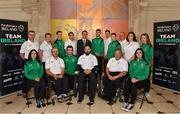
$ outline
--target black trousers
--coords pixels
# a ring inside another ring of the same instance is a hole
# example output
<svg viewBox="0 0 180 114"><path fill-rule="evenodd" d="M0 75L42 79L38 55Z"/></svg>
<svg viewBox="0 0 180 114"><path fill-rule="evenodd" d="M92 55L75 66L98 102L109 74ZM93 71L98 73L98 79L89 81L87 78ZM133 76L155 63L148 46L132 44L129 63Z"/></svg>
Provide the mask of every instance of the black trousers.
<svg viewBox="0 0 180 114"><path fill-rule="evenodd" d="M83 100L84 98L84 84L86 83L84 83L87 78L88 80L88 84L89 88L88 86L89 90L88 92L89 96L89 100L91 101L94 101L95 95L97 84L96 75L95 77L94 73L92 73L88 75L87 76L84 72L80 72L78 80L78 88L79 96L79 100Z"/></svg>
<svg viewBox="0 0 180 114"><path fill-rule="evenodd" d="M104 59L104 65L103 63L104 69L104 71L106 71L106 67L108 62L108 59Z"/></svg>
<svg viewBox="0 0 180 114"><path fill-rule="evenodd" d="M104 91L104 96L108 98L109 100L113 100L114 96L115 97L117 89L121 87L119 86L123 83L124 77L120 78L117 79L113 81L111 80L109 80L108 76L105 76L103 80L104 82L104 89L103 93ZM110 75L114 76L119 74L121 72L110 72Z"/></svg>
<svg viewBox="0 0 180 114"><path fill-rule="evenodd" d="M52 77L49 78L55 82L55 92L57 96L61 95L62 94L67 94L68 92L68 80L67 76L63 76L63 78L60 78L56 80Z"/></svg>
<svg viewBox="0 0 180 114"><path fill-rule="evenodd" d="M32 87L34 88L34 92L36 100L43 99L45 98L45 83L43 79L39 79L41 80L38 82L34 80L31 80L27 79L27 83L28 89Z"/></svg>
<svg viewBox="0 0 180 114"><path fill-rule="evenodd" d="M147 86L147 82L148 84L147 79L139 81L135 83L133 83L132 84L131 79L129 76L125 84L124 91L125 102L129 102L130 99L130 104L134 104L137 96L137 89L139 89L144 88L144 90Z"/></svg>
<svg viewBox="0 0 180 114"><path fill-rule="evenodd" d="M96 56L98 63L98 71L100 77L102 74L103 62L103 57L99 56Z"/></svg>
<svg viewBox="0 0 180 114"><path fill-rule="evenodd" d="M46 87L48 83L48 77L46 73L45 66L45 62L42 62L44 70L43 78L45 82Z"/></svg>
<svg viewBox="0 0 180 114"><path fill-rule="evenodd" d="M68 90L73 90L74 88L74 84L75 82L74 81L75 75L73 75L65 74L65 75L68 79Z"/></svg>

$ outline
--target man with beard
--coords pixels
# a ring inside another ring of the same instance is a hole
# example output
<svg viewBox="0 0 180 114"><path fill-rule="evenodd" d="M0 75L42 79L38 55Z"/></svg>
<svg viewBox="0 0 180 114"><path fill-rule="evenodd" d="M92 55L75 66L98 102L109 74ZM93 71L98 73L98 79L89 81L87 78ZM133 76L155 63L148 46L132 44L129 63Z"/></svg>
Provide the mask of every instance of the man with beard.
<svg viewBox="0 0 180 114"><path fill-rule="evenodd" d="M91 49L89 45L86 45L84 49L84 51L85 53L79 57L78 61L77 65L78 64L77 68L79 73L78 88L79 95L78 102L79 103L81 103L83 101L84 97L84 82L87 77L88 79L88 84L89 92L88 90L89 98L90 102L87 104L91 105L94 104L94 100L95 96L96 88L97 83L96 80L95 72L97 68L98 64L97 60L95 56L91 54Z"/></svg>

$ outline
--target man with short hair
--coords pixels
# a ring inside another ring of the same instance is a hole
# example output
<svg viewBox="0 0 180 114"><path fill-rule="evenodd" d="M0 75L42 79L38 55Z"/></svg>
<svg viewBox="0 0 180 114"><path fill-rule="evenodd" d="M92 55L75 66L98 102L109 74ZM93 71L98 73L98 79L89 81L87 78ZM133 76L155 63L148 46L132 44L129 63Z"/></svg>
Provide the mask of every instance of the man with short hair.
<svg viewBox="0 0 180 114"><path fill-rule="evenodd" d="M57 48L53 48L52 51L52 56L48 59L47 60L45 64L46 72L46 73L49 77L49 79L53 80L55 83L55 92L57 96L57 98L61 101L67 100L68 98L68 94L67 96L68 90L68 80L66 76L64 75L65 69L65 65L63 59L59 58L58 55L58 50Z"/></svg>
<svg viewBox="0 0 180 114"><path fill-rule="evenodd" d="M55 46L58 50L59 57L63 59L65 56L65 48L64 48L65 46L64 42L62 38L62 31L57 31L56 33L57 37L56 41L54 43L54 48Z"/></svg>
<svg viewBox="0 0 180 114"><path fill-rule="evenodd" d="M69 85L69 91L71 94L71 90L75 89L74 88L74 83L77 83L73 81L75 81L75 74L77 67L77 60L78 60L76 56L74 55L73 54L73 47L69 45L69 46L66 47L66 55L64 59L65 65L65 75L67 76Z"/></svg>
<svg viewBox="0 0 180 114"><path fill-rule="evenodd" d="M102 74L102 63L103 65L102 61L103 63L104 49L104 42L101 36L99 35L101 35L101 31L102 30L98 29L96 31L96 39L95 37L92 41L92 55L93 53L96 57L98 61L98 66L99 74L100 78Z"/></svg>
<svg viewBox="0 0 180 114"><path fill-rule="evenodd" d="M36 49L34 50L39 51L39 46L38 42L35 41L35 31L31 30L29 31L28 32L28 40L23 43L20 49L20 55L23 60L27 60L28 58L29 53L32 49Z"/></svg>
<svg viewBox="0 0 180 114"><path fill-rule="evenodd" d="M116 49L115 53L115 57L111 58L108 62L106 69L106 76L104 78L104 92L103 90L104 95L103 97L109 101L112 102L115 100L113 100L116 94L116 92L118 88L119 86L120 88L120 84L122 84L124 77L127 74L128 70L128 63L123 57L123 55L120 49Z"/></svg>
<svg viewBox="0 0 180 114"><path fill-rule="evenodd" d="M87 45L91 47L91 42L92 41L88 40L88 33L85 29L83 32L82 30L82 39L78 40L77 43L77 56L79 57L84 54L84 47Z"/></svg>
<svg viewBox="0 0 180 114"><path fill-rule="evenodd" d="M69 32L68 34L68 38L69 37L65 43L65 50L68 46L72 46L73 48L73 54L76 55L77 51L77 46L76 41L74 35L74 33L73 32Z"/></svg>
<svg viewBox="0 0 180 114"><path fill-rule="evenodd" d="M119 37L119 42L121 45L122 51L124 54L124 46L125 48L128 44L128 41L126 39L125 32L120 32Z"/></svg>
<svg viewBox="0 0 180 114"><path fill-rule="evenodd" d="M121 49L121 45L117 40L116 33L111 33L111 36L112 40L110 44L108 45L107 58L109 61L113 56L114 58L114 54L116 50L117 49Z"/></svg>
<svg viewBox="0 0 180 114"><path fill-rule="evenodd" d="M79 94L78 103L81 103L83 101L84 97L84 82L87 77L88 79L88 84L89 92L88 90L89 98L90 102L89 103L90 105L94 104L94 101L96 89L97 82L96 81L95 71L96 71L98 64L97 60L95 56L91 54L91 49L89 45L87 45L86 47L85 45L84 51L85 53L79 57L78 62L78 68L77 68L79 73L78 88Z"/></svg>

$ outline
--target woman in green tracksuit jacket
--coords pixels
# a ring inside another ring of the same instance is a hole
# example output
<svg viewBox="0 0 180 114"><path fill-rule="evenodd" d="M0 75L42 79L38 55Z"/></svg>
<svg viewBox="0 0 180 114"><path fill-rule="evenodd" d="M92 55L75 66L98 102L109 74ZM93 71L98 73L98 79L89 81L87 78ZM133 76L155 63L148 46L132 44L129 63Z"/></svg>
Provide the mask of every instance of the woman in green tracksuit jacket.
<svg viewBox="0 0 180 114"><path fill-rule="evenodd" d="M143 49L144 53L144 56L146 61L150 66L150 71L151 71L148 78L149 79L148 82L148 86L146 92L148 93L150 90L150 80L152 77L152 71L153 67L152 69L153 57L153 49L152 45L150 41L149 35L147 33L143 33L144 34L141 34L140 40L141 42L141 46L139 46Z"/></svg>
<svg viewBox="0 0 180 114"><path fill-rule="evenodd" d="M124 98L125 96L124 102L125 100L123 107L122 105L122 110L129 111L133 108L137 95L137 89L143 88L147 87L147 81L149 74L149 64L145 61L144 57L144 53L142 49L140 48L138 48L135 52L135 59L130 62L129 73L130 77L128 78L126 84L125 82L124 93ZM130 98L130 102L128 102L129 100Z"/></svg>
<svg viewBox="0 0 180 114"><path fill-rule="evenodd" d="M42 77L44 72L43 67L43 66L40 62L39 60L38 53L35 49L31 50L29 54L28 59L25 64L24 67L24 72L25 76L27 79L27 87L29 88L33 87L34 89L35 99L36 97L37 108L41 108L43 106L44 108L45 104L44 100L45 98L45 83Z"/></svg>

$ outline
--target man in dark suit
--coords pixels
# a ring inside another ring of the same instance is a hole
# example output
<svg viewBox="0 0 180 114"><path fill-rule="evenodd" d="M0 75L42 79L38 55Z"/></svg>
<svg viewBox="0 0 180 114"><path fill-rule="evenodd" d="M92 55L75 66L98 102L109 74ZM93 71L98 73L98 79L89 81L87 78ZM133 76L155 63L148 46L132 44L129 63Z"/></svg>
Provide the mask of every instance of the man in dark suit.
<svg viewBox="0 0 180 114"><path fill-rule="evenodd" d="M85 29L83 32L82 30L82 39L78 40L77 43L77 56L79 57L84 54L84 47L87 45L91 47L91 42L92 41L88 40L87 35L88 37L88 33Z"/></svg>

